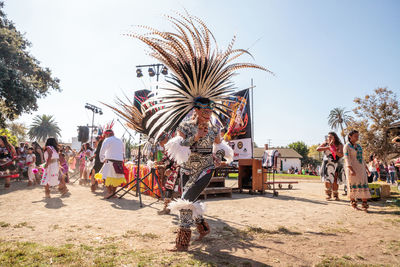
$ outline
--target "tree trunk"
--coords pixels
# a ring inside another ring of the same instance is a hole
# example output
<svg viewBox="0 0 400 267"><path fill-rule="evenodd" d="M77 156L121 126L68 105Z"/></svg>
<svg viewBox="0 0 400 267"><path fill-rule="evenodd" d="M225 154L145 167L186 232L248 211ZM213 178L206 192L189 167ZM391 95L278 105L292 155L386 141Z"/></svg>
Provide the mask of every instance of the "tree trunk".
<svg viewBox="0 0 400 267"><path fill-rule="evenodd" d="M345 135L344 134L343 127L342 123L340 124L341 130L341 135L343 138L344 143L342 144L346 144Z"/></svg>

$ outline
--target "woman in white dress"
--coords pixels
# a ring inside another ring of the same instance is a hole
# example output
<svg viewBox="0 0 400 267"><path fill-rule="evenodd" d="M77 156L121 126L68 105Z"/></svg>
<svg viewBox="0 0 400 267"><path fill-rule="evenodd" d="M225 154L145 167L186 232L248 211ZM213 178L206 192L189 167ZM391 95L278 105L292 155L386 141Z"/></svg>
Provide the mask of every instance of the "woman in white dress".
<svg viewBox="0 0 400 267"><path fill-rule="evenodd" d="M55 138L48 138L45 145L45 149L44 156L46 164L45 165L45 169L42 177L41 184L45 186L45 197L50 199L50 186L56 186L60 184L59 179L60 166L59 161L59 156L58 152L59 152L58 144ZM59 188L60 192L63 194L68 191L66 185L62 185Z"/></svg>
<svg viewBox="0 0 400 267"><path fill-rule="evenodd" d="M26 157L26 164L28 167L28 176L29 180L28 182L28 186L34 185L36 183L36 179L34 171L33 171L36 167L36 157L34 153L33 154L34 150L31 146L28 150L28 153Z"/></svg>
<svg viewBox="0 0 400 267"><path fill-rule="evenodd" d="M358 131L354 130L348 134L348 142L344 148L344 154L346 170L346 175L348 178L348 185L350 192L349 197L351 202L351 206L355 209L358 209L357 204L357 200L360 199L362 200L362 209L367 213L369 206L367 202L371 197L368 184L368 180L369 170L364 160L362 147L358 144L359 136Z"/></svg>
<svg viewBox="0 0 400 267"><path fill-rule="evenodd" d="M88 184L89 182L89 177L90 173L93 168L94 164L94 153L89 143L85 143L84 145L85 149L84 151L85 161L85 165L83 173L84 180L83 184Z"/></svg>

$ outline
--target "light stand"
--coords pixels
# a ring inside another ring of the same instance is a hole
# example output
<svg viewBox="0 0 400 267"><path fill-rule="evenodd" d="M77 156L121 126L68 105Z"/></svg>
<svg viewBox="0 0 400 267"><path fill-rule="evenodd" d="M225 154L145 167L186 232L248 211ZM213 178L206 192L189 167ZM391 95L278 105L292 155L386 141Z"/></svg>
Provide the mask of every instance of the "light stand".
<svg viewBox="0 0 400 267"><path fill-rule="evenodd" d="M158 93L158 85L160 73L161 74L167 77L168 73L168 69L164 64L158 63L157 64L141 65L137 65L136 68L136 73L138 78L139 78L143 77L142 68L148 68L148 73L150 77L152 77L156 76L156 82L157 80L156 89L156 93ZM157 150L157 148L155 148L153 152L153 156L152 160L155 161L156 154Z"/></svg>
<svg viewBox="0 0 400 267"><path fill-rule="evenodd" d="M91 135L90 142L93 147L93 132L95 127L94 126L94 115L97 114L102 115L103 113L101 109L101 108L98 107L91 104L86 103L85 106L85 108L91 110L93 112L91 129Z"/></svg>
<svg viewBox="0 0 400 267"><path fill-rule="evenodd" d="M147 67L149 68L148 71L149 76L152 77L156 76L157 86L156 84L156 89L158 89L158 83L160 74L163 74L164 76L168 75L168 71L167 67L164 64L158 63L157 64L141 65L136 66L137 70L136 69L137 77L139 78L143 77L143 74L141 68L145 68Z"/></svg>

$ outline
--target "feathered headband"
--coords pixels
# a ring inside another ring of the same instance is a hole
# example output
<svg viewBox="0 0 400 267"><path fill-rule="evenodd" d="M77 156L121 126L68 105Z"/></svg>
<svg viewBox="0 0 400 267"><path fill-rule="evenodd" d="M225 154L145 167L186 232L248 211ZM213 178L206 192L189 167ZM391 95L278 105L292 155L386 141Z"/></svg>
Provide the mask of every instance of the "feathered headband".
<svg viewBox="0 0 400 267"><path fill-rule="evenodd" d="M112 122L106 124L105 126L101 127L99 127L99 133L100 131L99 135L104 136L104 134L108 131L112 131L112 129L114 125L114 120L110 121Z"/></svg>
<svg viewBox="0 0 400 267"><path fill-rule="evenodd" d="M139 39L150 47L150 55L161 62L172 71L171 78L166 79L170 86L165 88L161 88L159 93L150 100L157 103L151 108L156 108L157 112L147 120L146 126L149 130L149 136L156 139L164 132L174 131L187 114L196 106L196 98L207 98L213 106L213 113L228 115L229 109L224 103L229 102L233 89L232 77L238 69L247 68L255 68L273 73L259 65L248 63L233 63L231 62L244 54L252 55L245 49L233 49L236 36L232 39L226 51L219 51L215 38L204 22L195 16L178 14L179 18L167 16L167 20L171 23L176 32L162 32L146 26L140 26L150 31L144 34L127 34L130 36Z"/></svg>

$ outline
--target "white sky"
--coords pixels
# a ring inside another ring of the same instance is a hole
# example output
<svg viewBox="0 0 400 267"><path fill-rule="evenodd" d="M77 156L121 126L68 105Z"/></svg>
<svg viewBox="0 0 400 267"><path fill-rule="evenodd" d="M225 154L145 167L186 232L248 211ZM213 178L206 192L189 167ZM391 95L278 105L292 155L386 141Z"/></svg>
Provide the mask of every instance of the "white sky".
<svg viewBox="0 0 400 267"><path fill-rule="evenodd" d="M234 80L239 89L248 87L253 77L255 85L255 141L259 146L271 140L272 145L283 145L300 140L313 144L320 142L329 130L327 119L330 110L335 107L353 108L353 98L363 96L381 85L400 93L400 50L400 1L290 1L286 0L266 1L171 1L157 1L49 0L5 0L5 10L8 16L33 44L31 52L45 67L49 67L61 81L62 93L53 92L46 98L39 101L40 109L30 115L23 115L20 120L29 125L33 116L39 114L53 114L62 130L62 140L69 141L76 133L77 126L91 124L91 112L83 108L86 102L103 108L104 116L95 116L95 124L104 124L116 116L98 101L112 103L115 95L129 94L154 84L146 74L142 79L136 78L135 65L156 63L144 53L145 48L139 41L122 35L134 29L132 25L142 24L165 30L170 30L161 16L175 10L183 12L183 8L204 20L215 35L220 46L226 46L234 34L238 34L236 48L249 48L255 58L255 63L263 65L276 73L275 77L257 70L243 70ZM121 127L116 127L117 135L121 136L124 132ZM252 62L251 57L241 59Z"/></svg>

